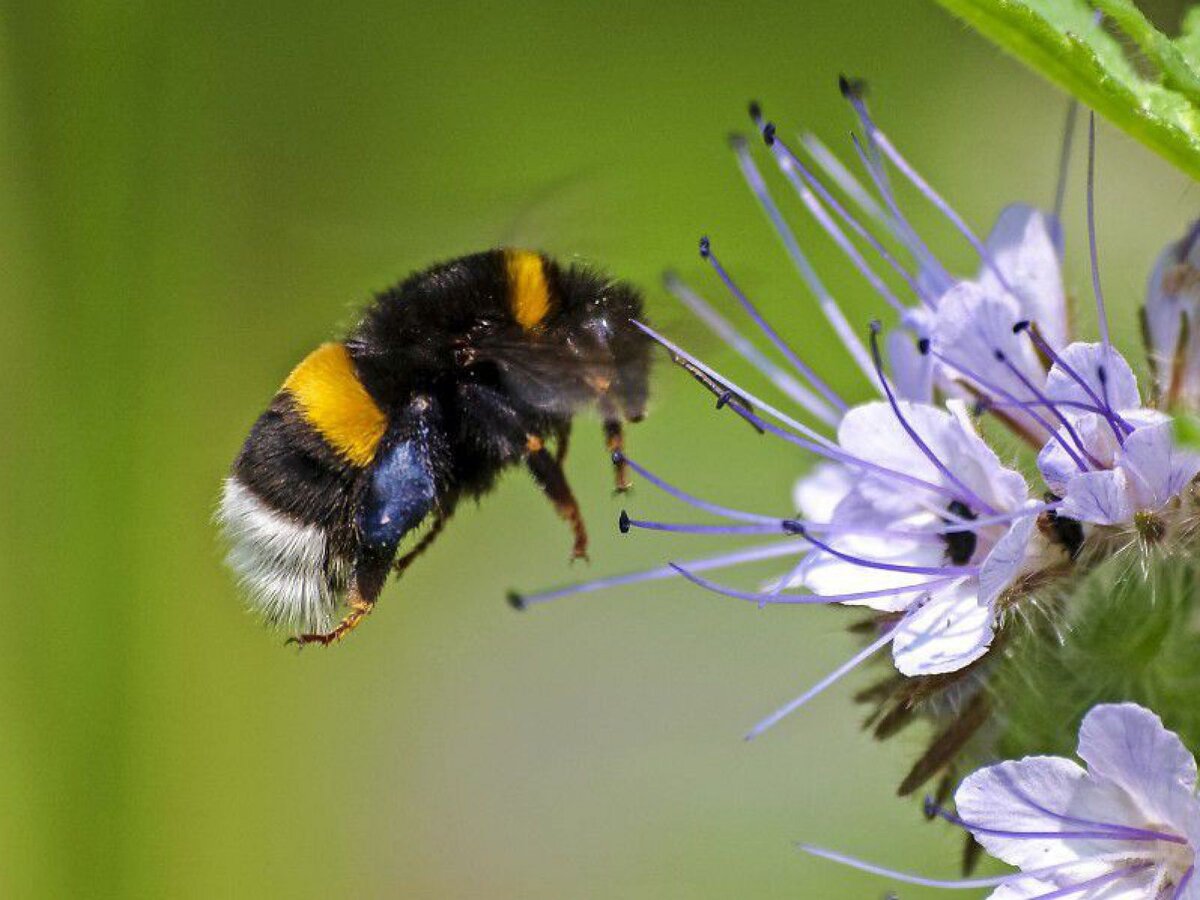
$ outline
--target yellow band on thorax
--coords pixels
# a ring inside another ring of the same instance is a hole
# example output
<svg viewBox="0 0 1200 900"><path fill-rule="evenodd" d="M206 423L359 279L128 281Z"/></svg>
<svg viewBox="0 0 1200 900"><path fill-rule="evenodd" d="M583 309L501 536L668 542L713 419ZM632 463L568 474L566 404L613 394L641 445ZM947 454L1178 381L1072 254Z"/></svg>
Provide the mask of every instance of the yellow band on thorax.
<svg viewBox="0 0 1200 900"><path fill-rule="evenodd" d="M514 318L526 330L534 328L544 320L550 310L550 293L541 256L534 252L515 250L505 250L509 305Z"/></svg>
<svg viewBox="0 0 1200 900"><path fill-rule="evenodd" d="M304 419L314 427L332 448L354 465L364 467L370 464L387 427L386 417L360 382L345 344L325 343L306 357L289 375L283 386L293 397Z"/></svg>

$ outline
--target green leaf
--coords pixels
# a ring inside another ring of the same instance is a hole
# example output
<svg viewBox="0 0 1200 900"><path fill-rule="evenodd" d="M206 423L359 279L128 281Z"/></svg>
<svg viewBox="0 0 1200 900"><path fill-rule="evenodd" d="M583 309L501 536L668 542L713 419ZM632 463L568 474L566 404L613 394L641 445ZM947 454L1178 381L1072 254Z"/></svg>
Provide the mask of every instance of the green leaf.
<svg viewBox="0 0 1200 900"><path fill-rule="evenodd" d="M1196 178L1200 178L1200 10L1194 8L1186 15L1181 36L1173 40L1159 32L1130 0L1096 0L1092 6L1082 0L936 0L939 4L1018 58ZM1107 28L1116 28L1136 48L1143 71L1132 63L1122 44ZM1107 27L1095 20L1097 10L1107 19Z"/></svg>

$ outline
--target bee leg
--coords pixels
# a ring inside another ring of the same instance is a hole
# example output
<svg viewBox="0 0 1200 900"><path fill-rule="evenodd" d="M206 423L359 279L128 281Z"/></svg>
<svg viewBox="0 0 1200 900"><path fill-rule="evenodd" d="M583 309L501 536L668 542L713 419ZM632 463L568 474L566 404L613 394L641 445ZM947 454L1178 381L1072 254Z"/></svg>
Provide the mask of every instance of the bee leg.
<svg viewBox="0 0 1200 900"><path fill-rule="evenodd" d="M606 446L613 458L615 485L615 492L620 493L627 492L632 486L627 474L627 465L623 456L624 442L624 436L622 422L617 418L606 418L603 424Z"/></svg>
<svg viewBox="0 0 1200 900"><path fill-rule="evenodd" d="M340 640L348 633L356 628L375 606L375 600L365 598L361 593L356 583L351 583L346 602L351 609L334 628L324 633L305 633L289 638L286 643L301 646L316 643L326 646Z"/></svg>
<svg viewBox="0 0 1200 900"><path fill-rule="evenodd" d="M392 564L393 573L398 577L421 555L429 548L441 533L449 517L446 513L439 513L435 517L430 529L419 541L416 545Z"/></svg>
<svg viewBox="0 0 1200 900"><path fill-rule="evenodd" d="M564 424L558 428L555 436L556 440L555 460L561 466L564 462L566 458L569 446L571 433L571 423L569 420Z"/></svg>
<svg viewBox="0 0 1200 900"><path fill-rule="evenodd" d="M558 461L547 451L541 438L529 434L526 443L526 463L534 479L554 505L559 515L571 526L574 536L572 559L587 558L587 533L580 509Z"/></svg>

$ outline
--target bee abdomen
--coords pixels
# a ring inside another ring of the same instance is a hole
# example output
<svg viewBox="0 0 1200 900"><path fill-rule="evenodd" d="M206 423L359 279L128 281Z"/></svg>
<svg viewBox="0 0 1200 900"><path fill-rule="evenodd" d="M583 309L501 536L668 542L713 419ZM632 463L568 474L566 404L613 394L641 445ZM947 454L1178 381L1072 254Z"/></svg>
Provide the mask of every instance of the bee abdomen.
<svg viewBox="0 0 1200 900"><path fill-rule="evenodd" d="M306 524L272 508L234 474L225 481L218 517L230 545L227 561L237 574L253 607L272 623L308 630L326 629L346 587L348 565L333 548L331 529L315 524Z"/></svg>
<svg viewBox="0 0 1200 900"><path fill-rule="evenodd" d="M326 629L346 591L357 545L353 511L362 478L386 429L386 418L362 385L344 344L326 344L314 351L294 369L270 405L255 424L225 484L218 516L231 547L227 560L242 582L253 607L271 622L310 631Z"/></svg>

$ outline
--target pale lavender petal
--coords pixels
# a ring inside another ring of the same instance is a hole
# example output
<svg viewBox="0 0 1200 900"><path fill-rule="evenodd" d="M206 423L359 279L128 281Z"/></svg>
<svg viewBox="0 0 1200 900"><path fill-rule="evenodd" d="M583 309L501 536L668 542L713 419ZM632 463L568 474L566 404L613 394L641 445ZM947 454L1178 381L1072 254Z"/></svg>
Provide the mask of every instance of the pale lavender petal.
<svg viewBox="0 0 1200 900"><path fill-rule="evenodd" d="M1021 307L1022 318L1035 322L1041 334L1054 349L1058 350L1066 346L1068 331L1068 316L1059 258L1052 239L1047 216L1036 208L1023 204L1015 204L1003 209L985 244L992 259L1017 297ZM999 293L1003 288L991 266L983 265L977 280L986 291Z"/></svg>
<svg viewBox="0 0 1200 900"><path fill-rule="evenodd" d="M1090 393L1067 371L1068 367L1088 385L1096 397L1106 398L1111 409L1117 411L1136 408L1142 406L1136 378L1128 363L1120 353L1111 347L1106 351L1102 343L1075 342L1058 354L1064 365L1054 363L1046 380L1045 393L1053 401L1096 405ZM1106 372L1107 384L1102 383L1099 373L1102 368Z"/></svg>
<svg viewBox="0 0 1200 900"><path fill-rule="evenodd" d="M1008 530L992 549L983 562L979 577L979 601L984 604L992 604L1021 573L1030 550L1030 539L1036 525L1036 514L1031 514L1013 522Z"/></svg>
<svg viewBox="0 0 1200 900"><path fill-rule="evenodd" d="M1175 734L1165 728L1157 715L1133 703L1097 705L1086 715L1080 727L1078 754L1088 765L1090 771L1120 785L1150 820L1169 824L1180 815L1180 791L1189 799L1196 786L1197 770L1195 759Z"/></svg>
<svg viewBox="0 0 1200 900"><path fill-rule="evenodd" d="M1121 456L1120 464L1129 473L1129 483L1136 498L1138 509L1157 510L1185 487L1200 469L1200 456L1176 449L1173 437L1173 425L1169 420L1157 424L1137 428L1126 440Z"/></svg>
<svg viewBox="0 0 1200 900"><path fill-rule="evenodd" d="M1068 483L1066 495L1059 511L1062 515L1083 522L1106 525L1113 525L1130 522L1135 511L1129 499L1126 473L1119 469L1076 474Z"/></svg>
<svg viewBox="0 0 1200 900"><path fill-rule="evenodd" d="M893 639L893 656L897 669L904 675L913 676L944 673L959 670L985 654L993 640L994 614L990 606L979 602L976 579L966 578L934 591L923 605L909 614L899 626Z"/></svg>

